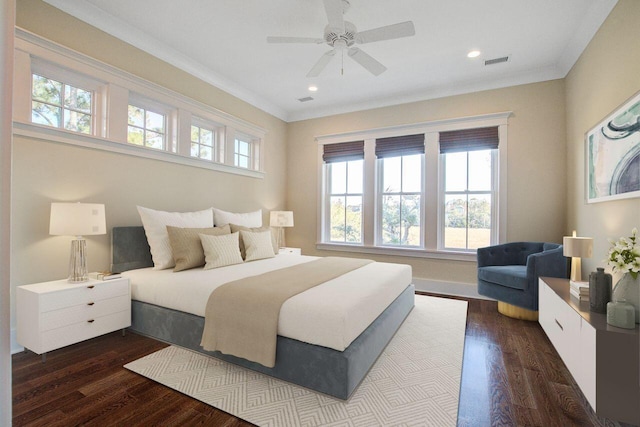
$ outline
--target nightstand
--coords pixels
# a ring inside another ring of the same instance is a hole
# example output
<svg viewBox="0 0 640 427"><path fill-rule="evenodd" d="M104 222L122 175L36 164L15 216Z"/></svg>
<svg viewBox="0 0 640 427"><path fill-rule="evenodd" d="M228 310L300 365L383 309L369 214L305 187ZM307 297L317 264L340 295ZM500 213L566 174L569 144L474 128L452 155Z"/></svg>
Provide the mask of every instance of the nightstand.
<svg viewBox="0 0 640 427"><path fill-rule="evenodd" d="M301 255L301 248L283 247L279 249L279 254L299 255Z"/></svg>
<svg viewBox="0 0 640 427"><path fill-rule="evenodd" d="M17 325L17 341L26 348L41 355L44 363L47 352L117 330L131 326L131 302L129 281L126 277L104 281L92 280L80 283L70 283L66 280L62 280L19 286L16 295Z"/></svg>

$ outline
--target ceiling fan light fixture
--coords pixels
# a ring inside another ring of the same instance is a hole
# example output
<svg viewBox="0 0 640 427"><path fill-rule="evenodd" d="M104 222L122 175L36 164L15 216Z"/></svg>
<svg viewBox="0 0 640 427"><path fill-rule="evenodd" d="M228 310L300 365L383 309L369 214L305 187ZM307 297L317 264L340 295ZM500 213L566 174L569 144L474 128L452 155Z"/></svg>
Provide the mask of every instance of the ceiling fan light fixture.
<svg viewBox="0 0 640 427"><path fill-rule="evenodd" d="M316 92L318 91L318 87L315 85L310 85L308 88L309 91L312 92Z"/></svg>
<svg viewBox="0 0 640 427"><path fill-rule="evenodd" d="M468 58L476 58L476 57L480 56L481 52L478 50L471 50L467 55Z"/></svg>

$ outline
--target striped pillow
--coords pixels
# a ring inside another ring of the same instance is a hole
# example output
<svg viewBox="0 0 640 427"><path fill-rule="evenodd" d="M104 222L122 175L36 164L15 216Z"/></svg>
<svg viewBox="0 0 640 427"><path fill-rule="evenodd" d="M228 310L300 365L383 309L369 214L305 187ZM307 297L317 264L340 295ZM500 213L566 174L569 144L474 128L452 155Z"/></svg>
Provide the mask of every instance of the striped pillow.
<svg viewBox="0 0 640 427"><path fill-rule="evenodd" d="M199 235L203 247L206 263L204 267L205 270L217 268L225 266L243 263L239 248L239 232L229 234L220 236L213 236L202 234Z"/></svg>
<svg viewBox="0 0 640 427"><path fill-rule="evenodd" d="M249 261L268 258L273 258L275 255L272 244L272 234L270 230L258 232L247 231L241 230L240 232L241 238L244 243L245 249L245 261Z"/></svg>
<svg viewBox="0 0 640 427"><path fill-rule="evenodd" d="M204 253L199 234L214 235L223 235L230 234L230 227L227 225L222 227L206 228L183 228L167 226L167 231L175 263L174 272L177 272L198 267L202 267L205 263Z"/></svg>

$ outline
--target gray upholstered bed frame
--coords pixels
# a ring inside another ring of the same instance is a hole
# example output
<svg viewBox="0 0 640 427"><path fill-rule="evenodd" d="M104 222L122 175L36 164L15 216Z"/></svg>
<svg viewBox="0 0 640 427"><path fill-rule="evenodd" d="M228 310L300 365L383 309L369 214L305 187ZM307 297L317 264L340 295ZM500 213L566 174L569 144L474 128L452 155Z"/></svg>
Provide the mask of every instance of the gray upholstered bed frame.
<svg viewBox="0 0 640 427"><path fill-rule="evenodd" d="M204 324L204 318L190 314L138 301L132 301L132 331L203 353L290 382L342 399L348 399L377 359L411 310L414 305L414 285L409 285L403 292L348 348L341 352L328 348L305 343L278 335L276 365L272 368L229 355L205 351L199 346ZM140 227L114 227L112 235L112 272L121 272L138 268L149 267L153 265L144 229Z"/></svg>

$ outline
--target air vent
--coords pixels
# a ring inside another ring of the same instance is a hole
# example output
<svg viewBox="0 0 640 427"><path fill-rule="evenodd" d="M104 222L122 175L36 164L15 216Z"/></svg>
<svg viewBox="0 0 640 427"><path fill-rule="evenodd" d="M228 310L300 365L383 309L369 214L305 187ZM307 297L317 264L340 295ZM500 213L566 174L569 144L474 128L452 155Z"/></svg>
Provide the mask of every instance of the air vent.
<svg viewBox="0 0 640 427"><path fill-rule="evenodd" d="M314 98L308 96L308 97L299 98L298 100L301 102L305 102L312 101Z"/></svg>
<svg viewBox="0 0 640 427"><path fill-rule="evenodd" d="M505 57L501 57L488 60L485 60L484 65L486 66L493 65L506 62L509 60L509 56L503 56Z"/></svg>

